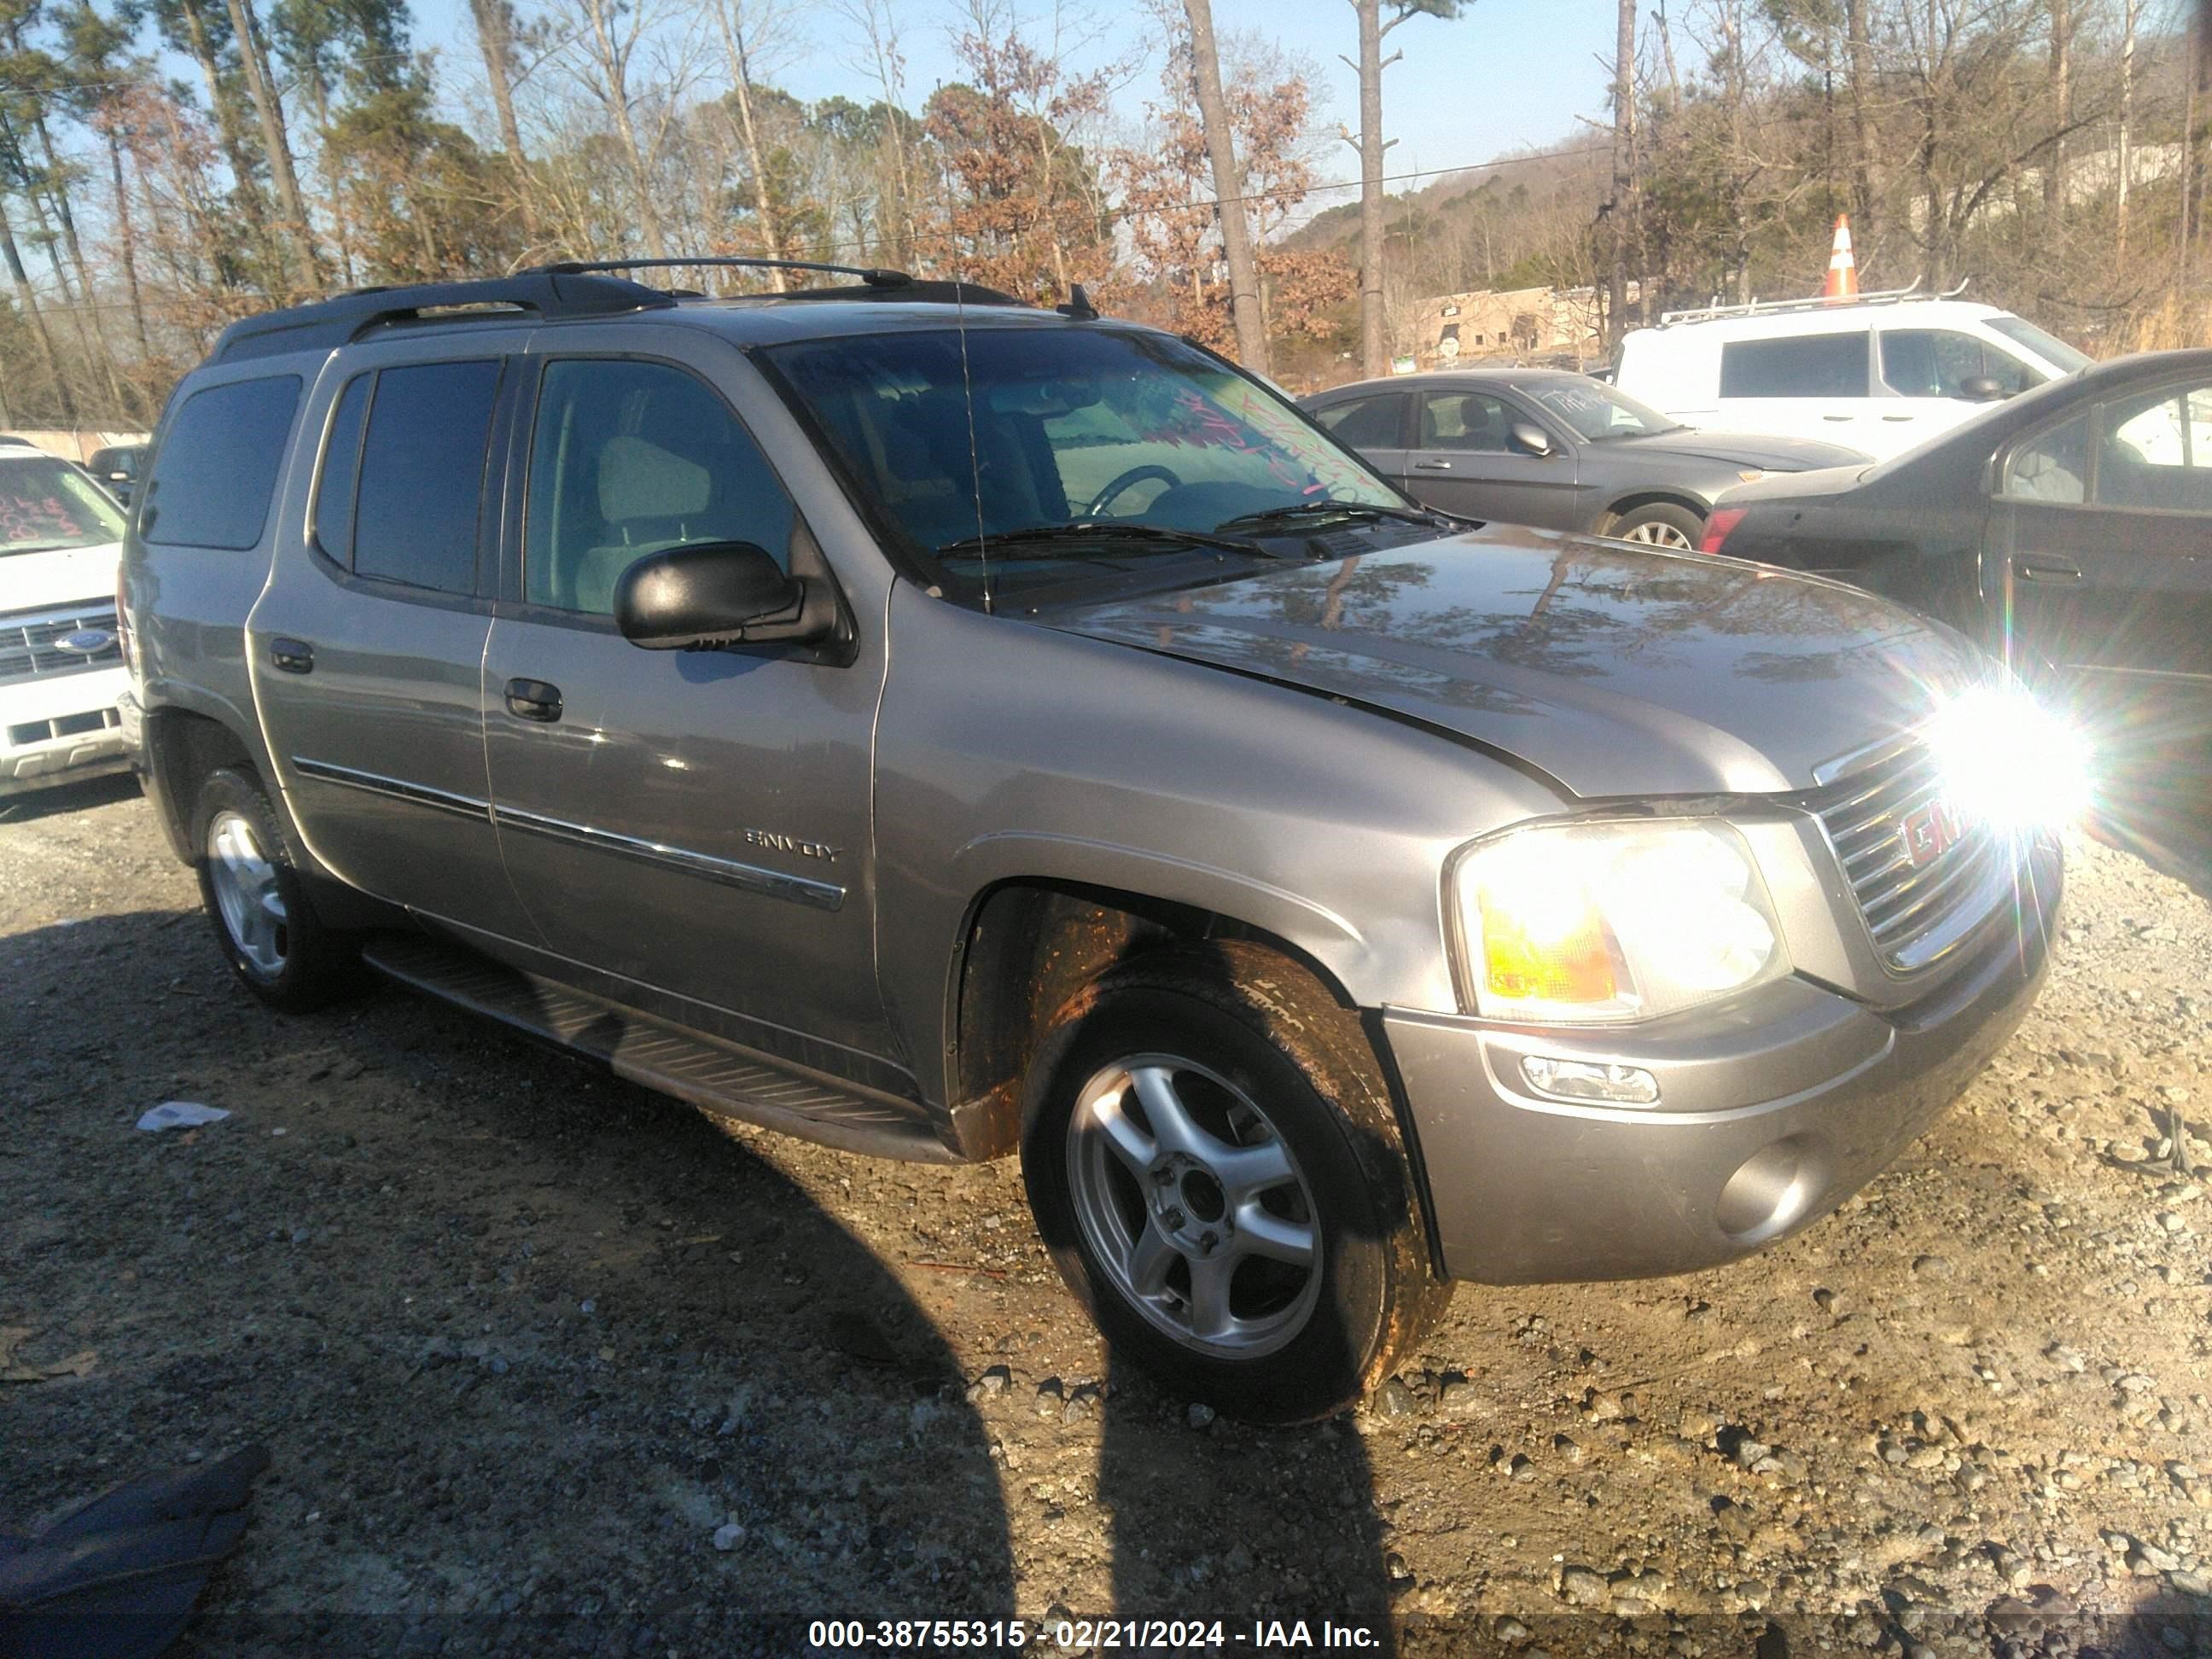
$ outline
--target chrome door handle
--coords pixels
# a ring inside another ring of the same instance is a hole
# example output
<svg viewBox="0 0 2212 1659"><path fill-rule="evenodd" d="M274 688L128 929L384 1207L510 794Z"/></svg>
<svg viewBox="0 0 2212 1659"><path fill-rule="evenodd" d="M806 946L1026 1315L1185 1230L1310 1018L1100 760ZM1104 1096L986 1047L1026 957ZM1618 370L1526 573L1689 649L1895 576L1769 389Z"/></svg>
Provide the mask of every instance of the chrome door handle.
<svg viewBox="0 0 2212 1659"><path fill-rule="evenodd" d="M2059 585L2077 583L2083 580L2083 573L2076 567L2069 565L2033 563L2023 562L2018 568L2022 580Z"/></svg>
<svg viewBox="0 0 2212 1659"><path fill-rule="evenodd" d="M1414 462L1415 469L1427 471L1451 471L1452 464L1449 460L1433 459L1425 459Z"/></svg>
<svg viewBox="0 0 2212 1659"><path fill-rule="evenodd" d="M270 641L270 658L273 665L281 672L299 675L310 674L313 666L313 650L310 643L289 637L276 637Z"/></svg>

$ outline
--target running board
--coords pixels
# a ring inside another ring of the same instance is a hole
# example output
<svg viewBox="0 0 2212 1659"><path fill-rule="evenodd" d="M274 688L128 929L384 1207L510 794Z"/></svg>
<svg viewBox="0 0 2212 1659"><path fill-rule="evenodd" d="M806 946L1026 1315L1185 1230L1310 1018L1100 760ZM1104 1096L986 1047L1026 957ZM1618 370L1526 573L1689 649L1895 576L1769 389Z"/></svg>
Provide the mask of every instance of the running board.
<svg viewBox="0 0 2212 1659"><path fill-rule="evenodd" d="M372 969L399 983L604 1063L617 1075L689 1103L708 1113L854 1153L908 1161L951 1164L963 1161L932 1133L918 1104L806 1073L425 935L396 933L379 935L362 946L362 959Z"/></svg>

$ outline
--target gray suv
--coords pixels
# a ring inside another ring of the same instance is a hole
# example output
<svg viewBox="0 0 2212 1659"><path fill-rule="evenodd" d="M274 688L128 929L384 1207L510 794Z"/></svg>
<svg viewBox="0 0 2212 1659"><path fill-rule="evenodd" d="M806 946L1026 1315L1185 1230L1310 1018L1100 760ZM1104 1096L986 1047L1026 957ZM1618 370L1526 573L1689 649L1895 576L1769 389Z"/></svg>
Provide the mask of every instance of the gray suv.
<svg viewBox="0 0 2212 1659"><path fill-rule="evenodd" d="M2039 985L2062 871L2047 825L2057 732L1960 636L1845 586L1731 562L1453 520L1409 501L1268 386L1194 345L1146 328L881 270L793 294L711 300L571 264L498 280L359 294L234 324L165 411L124 559L130 736L176 854L197 867L217 941L243 984L278 1009L307 1010L352 982L357 965L554 1041L713 1113L860 1153L946 1163L1020 1155L1037 1224L1069 1284L1115 1345L1176 1389L1261 1420L1324 1414L1385 1377L1421 1340L1457 1279L1500 1284L1663 1274L1721 1264L1813 1223L1917 1135L2014 1027Z"/></svg>

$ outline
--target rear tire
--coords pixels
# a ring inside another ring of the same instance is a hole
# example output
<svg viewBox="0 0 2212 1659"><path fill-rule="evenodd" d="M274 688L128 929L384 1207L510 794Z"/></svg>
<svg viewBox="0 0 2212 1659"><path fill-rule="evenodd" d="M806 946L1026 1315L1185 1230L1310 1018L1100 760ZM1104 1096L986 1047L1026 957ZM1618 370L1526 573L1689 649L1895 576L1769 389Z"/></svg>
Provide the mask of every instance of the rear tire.
<svg viewBox="0 0 2212 1659"><path fill-rule="evenodd" d="M1113 1346L1168 1388L1251 1421L1292 1423L1328 1416L1359 1399L1388 1376L1443 1313L1452 1287L1432 1273L1409 1165L1382 1072L1356 1017L1338 1006L1304 971L1260 947L1227 943L1200 956L1161 956L1109 971L1071 1000L1048 1026L1027 1077L1022 1162L1033 1212L1060 1273Z"/></svg>
<svg viewBox="0 0 2212 1659"><path fill-rule="evenodd" d="M288 853L277 817L257 778L243 769L225 767L209 774L201 784L191 819L195 861L203 901L221 950L239 980L264 1003L286 1012L311 1012L351 987L357 965L353 941L323 927Z"/></svg>
<svg viewBox="0 0 2212 1659"><path fill-rule="evenodd" d="M1683 507L1668 502L1656 502L1637 507L1620 515L1606 532L1609 537L1674 551L1696 551L1705 534L1705 518Z"/></svg>

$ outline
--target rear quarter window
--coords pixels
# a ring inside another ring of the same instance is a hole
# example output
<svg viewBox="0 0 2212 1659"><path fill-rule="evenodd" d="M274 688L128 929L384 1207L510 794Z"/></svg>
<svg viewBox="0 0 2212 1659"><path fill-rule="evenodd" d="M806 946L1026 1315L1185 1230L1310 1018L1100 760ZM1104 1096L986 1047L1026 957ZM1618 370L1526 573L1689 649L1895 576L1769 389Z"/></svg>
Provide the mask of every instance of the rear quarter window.
<svg viewBox="0 0 2212 1659"><path fill-rule="evenodd" d="M1723 398L1863 398L1869 396L1869 335L1863 331L1726 343L1722 347L1719 396Z"/></svg>
<svg viewBox="0 0 2212 1659"><path fill-rule="evenodd" d="M149 544L244 550L257 547L262 538L301 390L301 377L289 374L237 381L204 388L188 396L170 421L142 499L141 536Z"/></svg>

